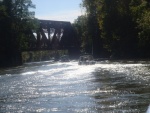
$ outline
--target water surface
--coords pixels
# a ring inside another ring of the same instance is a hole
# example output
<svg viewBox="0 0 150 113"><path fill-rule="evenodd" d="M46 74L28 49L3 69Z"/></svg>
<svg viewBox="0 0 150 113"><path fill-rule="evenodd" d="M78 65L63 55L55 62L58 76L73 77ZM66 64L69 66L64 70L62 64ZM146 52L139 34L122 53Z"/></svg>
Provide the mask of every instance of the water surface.
<svg viewBox="0 0 150 113"><path fill-rule="evenodd" d="M0 112L5 113L13 112L16 113L26 113L24 112L33 113L39 113L37 112L45 113L49 112L62 113L145 113L150 102L150 66L149 62L143 61L133 62L135 61L119 61L113 62L107 61L103 61L98 63L95 65L85 66L81 66L76 62L70 62L64 63L56 62L58 63L45 62L27 63L22 66L14 68L2 70L0 72Z"/></svg>

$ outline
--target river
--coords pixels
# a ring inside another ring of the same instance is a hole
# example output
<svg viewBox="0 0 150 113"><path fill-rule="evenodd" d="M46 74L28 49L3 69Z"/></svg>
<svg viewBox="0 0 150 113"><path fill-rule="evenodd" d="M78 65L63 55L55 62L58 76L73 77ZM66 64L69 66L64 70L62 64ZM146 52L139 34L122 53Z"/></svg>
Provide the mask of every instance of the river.
<svg viewBox="0 0 150 113"><path fill-rule="evenodd" d="M67 62L63 63L59 62L54 63L50 61L45 62L41 62L27 63L22 66L3 70L0 70L0 113L63 113L145 113L150 103L150 62L146 61L104 61L98 62L94 65L85 66L81 66L75 61Z"/></svg>

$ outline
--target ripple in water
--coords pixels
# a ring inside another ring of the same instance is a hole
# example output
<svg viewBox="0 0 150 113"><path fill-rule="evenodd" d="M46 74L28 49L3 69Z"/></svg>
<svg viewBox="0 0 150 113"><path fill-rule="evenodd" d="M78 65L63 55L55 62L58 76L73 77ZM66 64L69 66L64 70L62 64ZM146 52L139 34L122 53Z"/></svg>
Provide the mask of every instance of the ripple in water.
<svg viewBox="0 0 150 113"><path fill-rule="evenodd" d="M77 62L61 63L47 64L49 63L38 63L38 65L35 64L28 67L27 66L15 69L11 69L8 71L3 71L0 77L0 111L3 112L53 112L68 113L72 112L77 113L83 113L87 112L94 113L100 112L109 113L125 113L130 112L137 113L146 112L148 105L150 102L150 82L149 84L150 77L149 68L149 64L145 63L134 63L130 61L130 63L111 62L108 61L104 62L100 62L95 65L85 66L79 66Z"/></svg>

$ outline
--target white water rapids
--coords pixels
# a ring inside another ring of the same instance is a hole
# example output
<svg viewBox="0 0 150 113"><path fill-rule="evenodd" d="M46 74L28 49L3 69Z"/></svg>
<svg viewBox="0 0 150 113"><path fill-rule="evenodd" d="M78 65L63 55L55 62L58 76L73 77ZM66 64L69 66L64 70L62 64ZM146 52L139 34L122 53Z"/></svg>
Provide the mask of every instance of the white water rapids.
<svg viewBox="0 0 150 113"><path fill-rule="evenodd" d="M13 68L2 70L0 72L0 112L5 113L13 112L14 113L47 113L51 112L60 113L142 113L146 112L147 108L150 103L150 66L149 62L143 61L133 62L135 61L125 61L127 62L119 61L114 62L106 61L99 62L95 65L81 66L76 62L70 62L62 63L60 62L54 63L49 62L45 62L27 63L20 67Z"/></svg>

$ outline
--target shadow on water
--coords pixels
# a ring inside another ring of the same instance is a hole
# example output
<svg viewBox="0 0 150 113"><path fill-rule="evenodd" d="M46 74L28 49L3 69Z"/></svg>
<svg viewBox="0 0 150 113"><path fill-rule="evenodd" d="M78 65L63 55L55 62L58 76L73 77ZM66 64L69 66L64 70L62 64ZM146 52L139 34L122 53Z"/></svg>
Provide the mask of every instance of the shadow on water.
<svg viewBox="0 0 150 113"><path fill-rule="evenodd" d="M53 61L49 60L51 61L47 61L35 62L25 63L21 66L14 67L10 68L0 69L0 75L6 75L15 74L19 74L23 72L26 72L30 70L36 70L40 68L42 67L40 66L45 66L49 64L54 64L54 61Z"/></svg>
<svg viewBox="0 0 150 113"><path fill-rule="evenodd" d="M128 112L131 113L144 113L146 110L150 101L150 72L149 74L150 69L150 65L143 61L141 62L137 62L136 60L136 63L132 61L126 62L122 61L121 63L119 62L107 62L106 65L109 64L107 67L107 69L105 66L101 68L100 68L96 70L98 71L94 72L95 80L92 81L97 84L97 87L95 88L99 88L99 93L97 93L93 96L96 100L96 104L98 104L97 110L102 112L104 111L108 112L112 112L112 111L116 113ZM113 66L111 67L110 65L111 65Z"/></svg>

